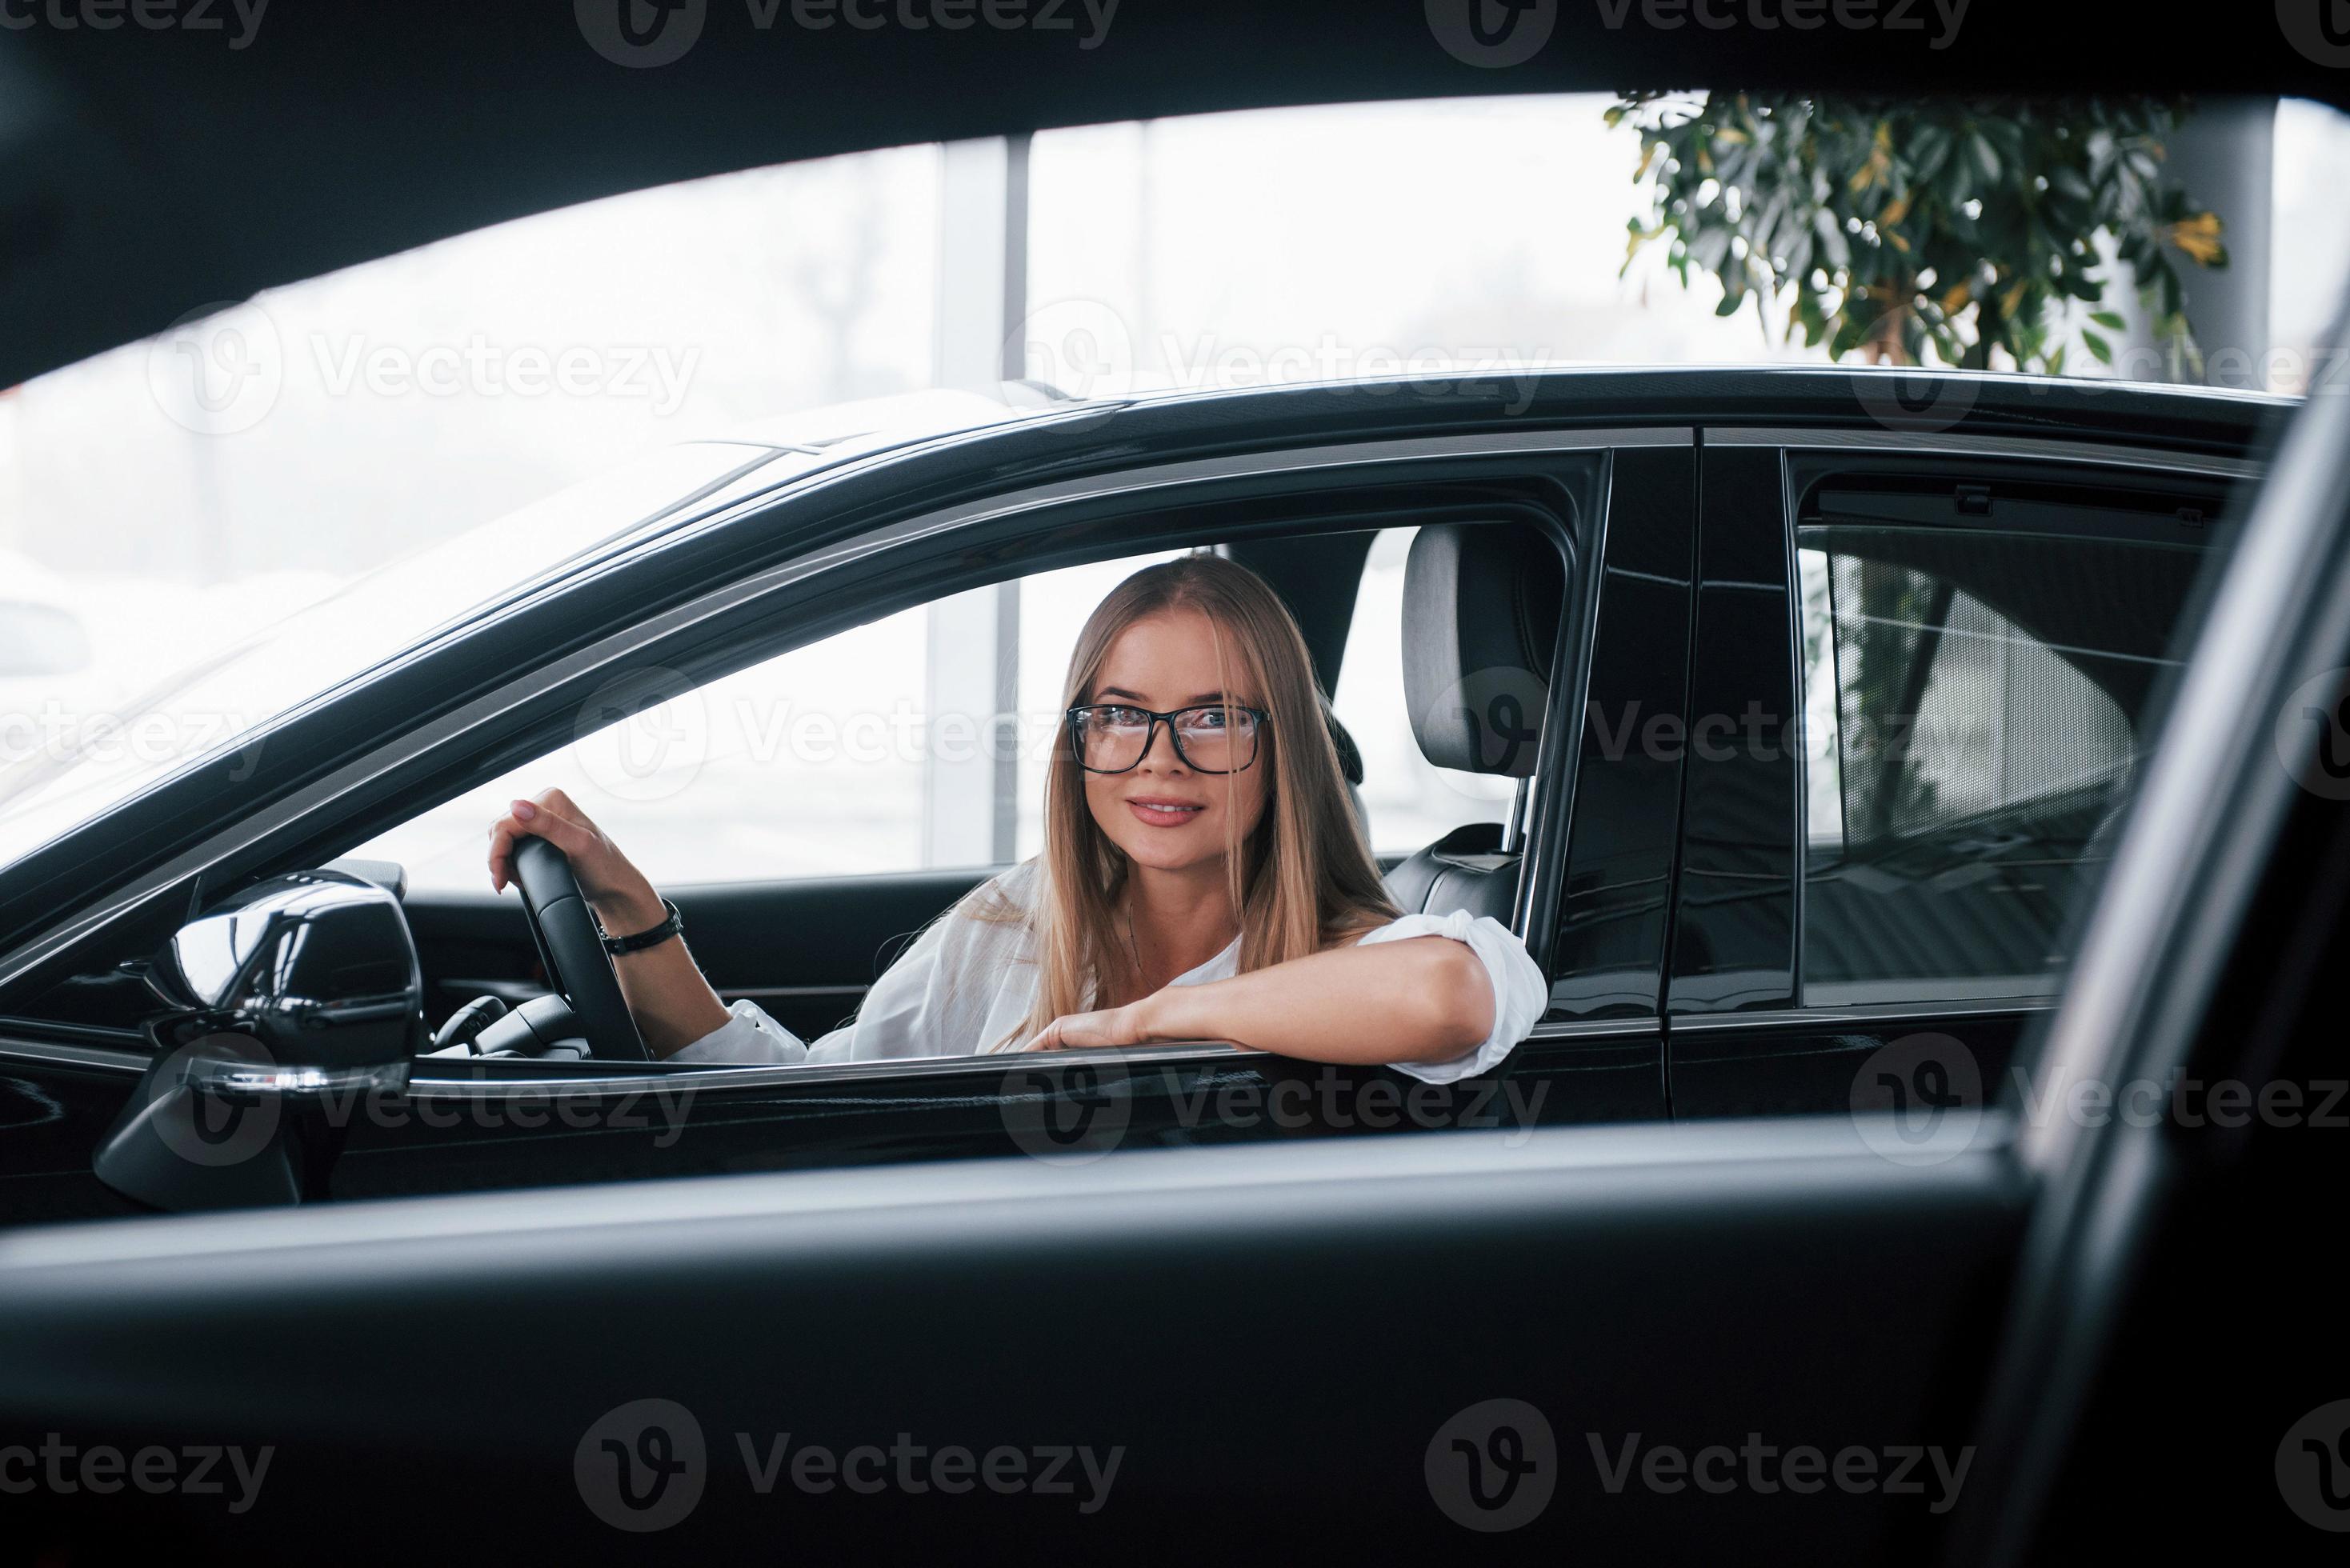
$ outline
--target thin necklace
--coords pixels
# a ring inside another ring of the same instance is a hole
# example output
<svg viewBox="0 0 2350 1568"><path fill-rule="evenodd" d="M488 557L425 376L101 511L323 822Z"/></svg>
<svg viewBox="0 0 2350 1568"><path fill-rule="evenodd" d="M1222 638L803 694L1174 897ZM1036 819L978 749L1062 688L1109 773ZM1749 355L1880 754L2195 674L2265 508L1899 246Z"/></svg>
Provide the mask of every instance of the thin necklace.
<svg viewBox="0 0 2350 1568"><path fill-rule="evenodd" d="M1126 936L1130 956L1139 980L1142 974L1142 967L1139 961L1138 946L1135 940L1130 904L1123 909Z"/></svg>

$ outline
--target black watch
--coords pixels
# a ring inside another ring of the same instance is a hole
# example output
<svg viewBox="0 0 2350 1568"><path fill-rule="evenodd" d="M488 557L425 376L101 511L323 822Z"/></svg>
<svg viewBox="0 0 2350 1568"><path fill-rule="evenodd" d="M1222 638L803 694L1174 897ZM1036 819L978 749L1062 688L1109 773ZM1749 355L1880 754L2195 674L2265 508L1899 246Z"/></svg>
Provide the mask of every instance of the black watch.
<svg viewBox="0 0 2350 1568"><path fill-rule="evenodd" d="M605 951L615 956L625 955L654 947L682 933L682 917L673 902L664 898L661 901L667 913L665 919L651 928L626 937L616 937L602 932L599 920L598 929Z"/></svg>

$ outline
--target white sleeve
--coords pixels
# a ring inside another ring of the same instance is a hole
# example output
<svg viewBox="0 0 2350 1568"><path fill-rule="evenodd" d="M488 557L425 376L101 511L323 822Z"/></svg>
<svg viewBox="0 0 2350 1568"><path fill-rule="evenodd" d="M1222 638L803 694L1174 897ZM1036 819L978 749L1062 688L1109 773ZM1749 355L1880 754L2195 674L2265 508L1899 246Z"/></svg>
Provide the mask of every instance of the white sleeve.
<svg viewBox="0 0 2350 1568"><path fill-rule="evenodd" d="M766 1014L748 998L738 1000L730 1006L728 1022L666 1058L675 1062L736 1064L795 1064L808 1060L809 1046Z"/></svg>
<svg viewBox="0 0 2350 1568"><path fill-rule="evenodd" d="M1362 937L1357 946L1438 935L1465 943L1482 962L1492 989L1494 1006L1493 1029L1481 1044L1456 1058L1440 1063L1410 1062L1390 1064L1395 1070L1429 1083L1444 1084L1497 1068L1515 1044L1526 1037L1547 1007L1548 985L1520 939L1492 917L1471 917L1466 910L1456 910L1447 915L1416 914L1405 916Z"/></svg>
<svg viewBox="0 0 2350 1568"><path fill-rule="evenodd" d="M746 998L731 1004L728 1022L668 1057L676 1062L735 1064L830 1063L938 1054L949 1049L971 1051L980 1033L978 1023L962 1015L971 1012L968 970L985 962L994 929L958 910L931 924L868 991L853 1021L806 1044Z"/></svg>

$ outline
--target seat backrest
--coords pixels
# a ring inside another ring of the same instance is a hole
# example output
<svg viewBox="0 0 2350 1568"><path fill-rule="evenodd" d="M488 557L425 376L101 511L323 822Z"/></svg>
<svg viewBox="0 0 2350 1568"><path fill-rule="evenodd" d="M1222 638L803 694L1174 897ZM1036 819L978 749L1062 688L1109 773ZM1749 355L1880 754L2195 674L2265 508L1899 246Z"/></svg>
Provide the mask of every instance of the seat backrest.
<svg viewBox="0 0 2350 1568"><path fill-rule="evenodd" d="M1553 543L1533 530L1510 524L1425 525L1415 537L1407 564L1403 617L1404 683L1418 744L1430 762L1442 768L1524 779L1533 775L1565 593L1564 566ZM1487 822L1460 827L1399 864L1386 878L1390 897L1405 913L1466 911L1508 922L1516 896L1520 856L1503 852L1502 825Z"/></svg>

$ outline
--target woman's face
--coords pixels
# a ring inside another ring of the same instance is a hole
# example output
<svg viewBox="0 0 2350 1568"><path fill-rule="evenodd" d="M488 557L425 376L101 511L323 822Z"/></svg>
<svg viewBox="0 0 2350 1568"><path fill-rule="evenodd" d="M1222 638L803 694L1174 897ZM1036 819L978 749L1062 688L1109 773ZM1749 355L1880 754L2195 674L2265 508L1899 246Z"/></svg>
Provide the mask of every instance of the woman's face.
<svg viewBox="0 0 2350 1568"><path fill-rule="evenodd" d="M1177 872L1219 861L1230 844L1246 840L1266 809L1272 771L1269 734L1260 734L1253 764L1229 775L1197 772L1179 755L1166 724L1156 725L1148 753L1131 771L1117 774L1084 773L1087 804L1099 828L1139 866ZM1094 704L1119 704L1159 712L1226 701L1263 708L1261 692L1223 690L1220 683L1213 629L1204 613L1175 608L1137 620L1113 640L1086 701ZM1229 646L1225 662L1230 678L1242 679Z"/></svg>

